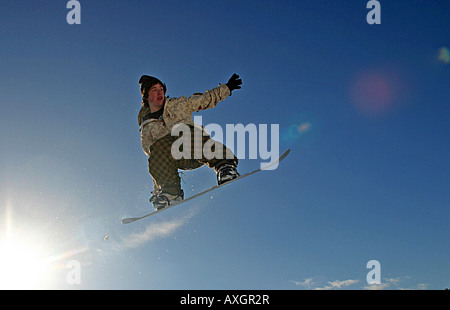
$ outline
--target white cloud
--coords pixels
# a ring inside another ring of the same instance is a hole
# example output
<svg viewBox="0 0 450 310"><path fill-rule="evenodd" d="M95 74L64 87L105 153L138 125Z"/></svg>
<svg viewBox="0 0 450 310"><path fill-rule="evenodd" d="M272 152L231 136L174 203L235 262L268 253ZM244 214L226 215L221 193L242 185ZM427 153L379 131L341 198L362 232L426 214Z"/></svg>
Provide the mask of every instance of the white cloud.
<svg viewBox="0 0 450 310"><path fill-rule="evenodd" d="M428 285L423 283L419 283L415 286L407 288L399 286L400 282L404 281L405 279L408 280L411 278L407 276L402 279L400 278L383 278L382 283L380 284L369 285L362 287L366 290L382 290L386 289L393 290L426 290L428 286Z"/></svg>
<svg viewBox="0 0 450 310"><path fill-rule="evenodd" d="M393 286L397 286L400 281L400 279L398 278L383 278L382 283L378 284L373 284L364 286L363 288L366 290L382 290L390 288L393 284Z"/></svg>
<svg viewBox="0 0 450 310"><path fill-rule="evenodd" d="M185 223L182 219L176 219L169 221L160 223L152 224L146 227L145 231L141 233L133 233L123 238L122 239L122 243L128 248L135 248L149 241L163 237L167 237L169 235L173 233L180 227Z"/></svg>
<svg viewBox="0 0 450 310"><path fill-rule="evenodd" d="M300 286L305 288L307 289L311 289L315 284L312 278L308 278L310 279L306 279L303 281L289 281L295 284L296 286Z"/></svg>
<svg viewBox="0 0 450 310"><path fill-rule="evenodd" d="M309 278L302 281L289 281L291 282L298 286L302 287L306 289L319 290L325 290L340 289L344 287L347 287L357 283L361 281L358 280L354 280L350 279L342 281L339 280L333 281L328 282L329 285L323 286L319 286L314 282L313 278Z"/></svg>
<svg viewBox="0 0 450 310"><path fill-rule="evenodd" d="M399 290L427 290L428 288L428 284L422 283L418 283L416 287L406 288L399 288Z"/></svg>
<svg viewBox="0 0 450 310"><path fill-rule="evenodd" d="M384 283L378 284L374 284L362 287L366 290L383 290L389 288L391 284L386 282Z"/></svg>
<svg viewBox="0 0 450 310"><path fill-rule="evenodd" d="M344 281L337 280L328 282L329 284L329 285L322 287L318 287L314 289L318 290L324 290L339 289L355 284L359 282L359 280L355 280L349 279L347 280L342 280Z"/></svg>
<svg viewBox="0 0 450 310"><path fill-rule="evenodd" d="M317 281L313 278L308 278L300 281L296 281L292 280L288 282L290 282L301 288L311 290L328 290L351 289L378 290L425 290L428 288L428 284L422 283L405 285L404 281L410 282L409 277L405 277L393 278L383 278L381 284L377 284L369 285L364 282L359 285L355 287L354 285L361 282L360 280L351 279L343 280L327 281L327 285L320 284L316 283Z"/></svg>
<svg viewBox="0 0 450 310"><path fill-rule="evenodd" d="M170 236L174 233L181 227L187 223L196 213L193 209L192 211L185 215L181 217L163 222L155 223L150 223L143 232L132 233L121 238L115 245L115 249L118 251L124 250L130 248L135 248L143 245L150 241Z"/></svg>

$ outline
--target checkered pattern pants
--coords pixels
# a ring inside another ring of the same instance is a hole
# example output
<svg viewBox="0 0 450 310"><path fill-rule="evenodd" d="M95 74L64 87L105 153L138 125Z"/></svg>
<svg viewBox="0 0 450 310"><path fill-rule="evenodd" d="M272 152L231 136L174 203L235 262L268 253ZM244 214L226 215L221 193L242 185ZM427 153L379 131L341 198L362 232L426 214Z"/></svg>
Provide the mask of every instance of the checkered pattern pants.
<svg viewBox="0 0 450 310"><path fill-rule="evenodd" d="M177 170L191 170L201 167L206 164L210 168L214 169L217 173L217 168L226 163L237 166L238 160L236 156L225 146L219 142L214 140L208 135L204 135L201 129L190 126L191 142L191 149L189 158L174 159L171 152L173 143L181 137L177 136L168 135L156 141L151 147L151 153L148 162L149 172L153 179L155 188L153 193L162 192L168 193L174 195L178 195L181 190L181 179ZM216 149L221 150L221 155L211 159L205 157L204 150L205 143L208 143L206 149L210 148L213 153Z"/></svg>

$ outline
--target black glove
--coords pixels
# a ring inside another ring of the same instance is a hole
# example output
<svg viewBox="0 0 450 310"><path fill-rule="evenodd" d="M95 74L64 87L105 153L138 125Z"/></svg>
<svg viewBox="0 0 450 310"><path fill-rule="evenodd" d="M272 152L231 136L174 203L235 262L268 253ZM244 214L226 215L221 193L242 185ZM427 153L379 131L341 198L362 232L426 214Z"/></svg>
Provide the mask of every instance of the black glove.
<svg viewBox="0 0 450 310"><path fill-rule="evenodd" d="M232 76L226 84L230 90L231 92L236 89L241 89L242 81L237 74L233 74Z"/></svg>

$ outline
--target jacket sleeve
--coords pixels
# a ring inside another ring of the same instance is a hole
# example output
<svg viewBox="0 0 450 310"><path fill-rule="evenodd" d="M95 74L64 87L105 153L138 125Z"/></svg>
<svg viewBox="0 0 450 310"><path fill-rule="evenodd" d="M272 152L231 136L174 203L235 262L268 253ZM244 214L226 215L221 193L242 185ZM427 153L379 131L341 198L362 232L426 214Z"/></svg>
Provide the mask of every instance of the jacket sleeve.
<svg viewBox="0 0 450 310"><path fill-rule="evenodd" d="M211 90L208 90L204 93L198 93L194 94L187 99L186 104L186 109L188 113L192 113L198 111L212 108L216 107L219 102L223 100L227 97L230 96L231 92L228 87L228 86L224 84L220 84L219 86Z"/></svg>

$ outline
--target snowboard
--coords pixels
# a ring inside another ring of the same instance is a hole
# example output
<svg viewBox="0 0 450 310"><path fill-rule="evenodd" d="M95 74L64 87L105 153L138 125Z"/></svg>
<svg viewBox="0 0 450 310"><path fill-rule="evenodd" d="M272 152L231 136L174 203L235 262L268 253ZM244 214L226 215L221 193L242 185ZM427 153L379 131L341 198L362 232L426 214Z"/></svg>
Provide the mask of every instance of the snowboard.
<svg viewBox="0 0 450 310"><path fill-rule="evenodd" d="M122 224L127 224L132 223L145 218L149 217L158 213L166 210L175 206L177 206L192 200L207 193L242 179L251 175L267 169L275 164L280 162L290 154L290 149L288 149L277 159L266 166L262 168L256 170L242 175L234 179L220 185L216 185L206 190L196 194L181 201L175 202L162 209L156 210L150 213L140 217L134 218L126 218L122 219Z"/></svg>

